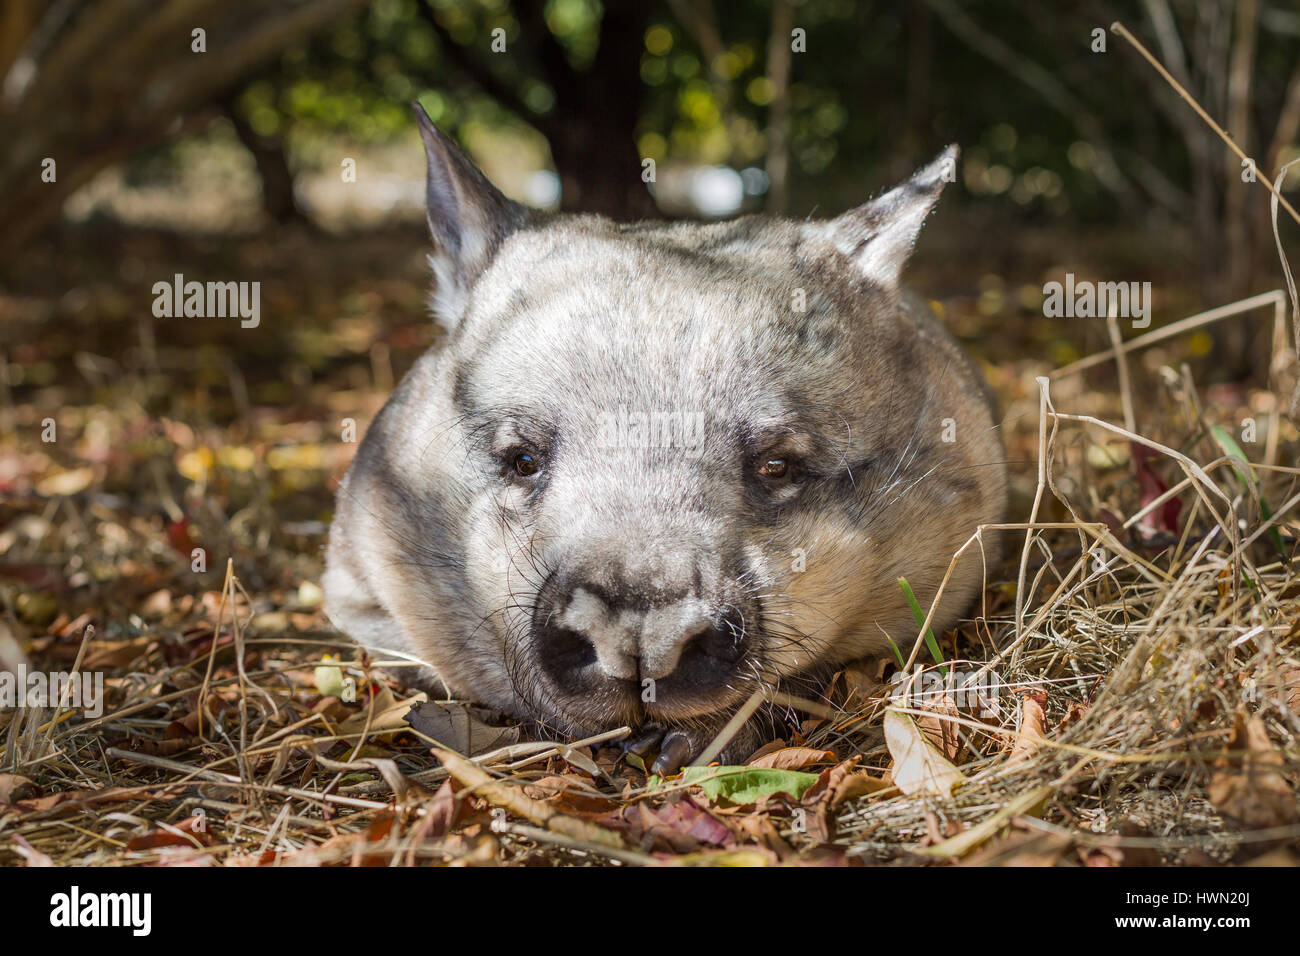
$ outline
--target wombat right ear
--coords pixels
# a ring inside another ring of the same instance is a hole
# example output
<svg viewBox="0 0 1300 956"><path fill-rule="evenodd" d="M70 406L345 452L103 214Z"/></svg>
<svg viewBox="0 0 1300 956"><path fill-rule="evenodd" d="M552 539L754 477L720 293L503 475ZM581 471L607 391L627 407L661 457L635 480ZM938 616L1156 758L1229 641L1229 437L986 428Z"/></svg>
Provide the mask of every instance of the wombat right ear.
<svg viewBox="0 0 1300 956"><path fill-rule="evenodd" d="M955 179L959 147L950 145L928 164L920 169L907 181L875 199L840 216L826 224L830 231L829 237L868 279L886 288L896 286L925 220L934 207L945 185Z"/></svg>
<svg viewBox="0 0 1300 956"><path fill-rule="evenodd" d="M474 165L447 135L438 130L421 105L414 101L413 108L427 156L426 207L427 219L435 251L428 257L436 278L431 305L437 320L450 331L459 323L467 303L470 287L491 261L502 241L527 221L527 210L503 196Z"/></svg>

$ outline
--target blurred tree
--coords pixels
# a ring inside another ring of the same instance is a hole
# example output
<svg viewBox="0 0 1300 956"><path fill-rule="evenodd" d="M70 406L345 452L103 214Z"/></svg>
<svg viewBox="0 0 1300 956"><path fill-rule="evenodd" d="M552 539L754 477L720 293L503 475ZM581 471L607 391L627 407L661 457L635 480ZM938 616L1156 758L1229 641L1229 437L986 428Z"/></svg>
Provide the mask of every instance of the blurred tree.
<svg viewBox="0 0 1300 956"><path fill-rule="evenodd" d="M91 2L12 0L5 5L3 41L0 45L0 141L8 144L0 160L0 220L7 224L0 236L0 249L15 249L54 220L66 197L105 167L196 126L212 103L221 101L251 73L269 63L286 48L363 4L366 0L268 0L262 3L223 3L212 0L164 0L158 3Z"/></svg>
<svg viewBox="0 0 1300 956"><path fill-rule="evenodd" d="M417 8L438 37L443 51L458 70L542 132L550 144L553 161L561 181L561 205L567 211L595 212L626 220L652 215L656 211L641 176L641 159L636 150L635 133L641 114L643 87L639 72L642 40L651 5L646 3L607 3L598 19L582 4L569 4L571 19L596 36L564 45L553 31L553 23L564 29L565 20L554 3L549 18L543 0L517 0L511 11L518 27L516 37L507 40L506 53L513 45L522 48L522 59L530 65L534 82L540 80L548 91L530 105L517 87L493 68L490 35L483 31L476 42L460 43L429 4L417 0ZM594 54L584 53L594 43Z"/></svg>
<svg viewBox="0 0 1300 956"><path fill-rule="evenodd" d="M272 220L294 219L292 175L313 161L300 143L341 135L363 143L410 133L409 101L419 96L437 123L456 134L477 126L528 125L546 140L562 184L561 206L631 218L654 213L641 172L645 158L664 168L723 165L746 171L747 208L829 213L861 201L954 141L964 146L962 199L1004 220L1078 225L1135 223L1189 230L1197 242L1188 277L1215 300L1240 292L1265 251L1267 196L1230 165L1230 154L1153 72L1105 28L1120 16L1271 173L1294 149L1300 122L1299 12L1278 0L1091 0L1047 5L995 0L495 0L166 0L152 5L111 0L8 0L0 15L0 137L14 146L0 156L7 243L18 244L52 219L64 196L105 165L192 130L225 108L262 174L264 200ZM209 53L189 53L190 29L206 24ZM59 162L58 184L40 182L40 164L47 156ZM1097 29L1104 32L1107 50L1094 51Z"/></svg>

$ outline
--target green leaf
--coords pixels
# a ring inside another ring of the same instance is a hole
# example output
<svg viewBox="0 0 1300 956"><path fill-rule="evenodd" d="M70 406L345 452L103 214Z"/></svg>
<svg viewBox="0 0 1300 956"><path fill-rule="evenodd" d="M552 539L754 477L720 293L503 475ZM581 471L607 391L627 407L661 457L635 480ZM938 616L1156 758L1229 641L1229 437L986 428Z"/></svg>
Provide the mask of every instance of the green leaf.
<svg viewBox="0 0 1300 956"><path fill-rule="evenodd" d="M925 624L926 616L922 610L906 578L900 576L898 583L908 602L918 626L919 627ZM942 665L944 660L933 631L927 627L925 633L925 642L935 662ZM942 666L939 671L946 676L947 668Z"/></svg>
<svg viewBox="0 0 1300 956"><path fill-rule="evenodd" d="M1246 456L1229 432L1219 424L1210 425L1210 433L1225 454L1239 460L1240 464L1233 462L1233 468L1244 488L1255 496L1259 502L1261 515L1265 522L1271 521L1273 517L1272 509L1256 485L1254 473ZM1285 564L1288 560L1288 555L1278 529L1275 525L1269 528L1269 538Z"/></svg>
<svg viewBox="0 0 1300 956"><path fill-rule="evenodd" d="M681 778L682 783L700 786L712 801L723 799L740 805L753 803L763 797L782 792L799 799L817 780L820 775L803 772L741 766L687 767Z"/></svg>

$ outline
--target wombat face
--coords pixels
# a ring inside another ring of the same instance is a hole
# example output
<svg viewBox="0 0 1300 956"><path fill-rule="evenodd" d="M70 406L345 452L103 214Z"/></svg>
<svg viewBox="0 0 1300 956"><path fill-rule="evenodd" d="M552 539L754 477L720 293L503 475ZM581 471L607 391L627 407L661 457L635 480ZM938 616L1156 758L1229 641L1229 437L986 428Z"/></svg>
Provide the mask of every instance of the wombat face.
<svg viewBox="0 0 1300 956"><path fill-rule="evenodd" d="M830 223L749 219L726 223L620 226L596 217L538 217L507 201L422 117L429 162L429 218L434 240L435 312L448 331L446 345L417 364L375 422L340 493L326 580L329 612L357 640L403 651L429 666L448 690L575 733L646 722L714 729L756 691L898 643L910 647L917 628L896 580L904 575L928 604L956 551L981 523L1000 518L1005 495L999 446L977 374L939 327L900 293L897 275L956 155L948 153L900 188ZM968 605L978 580L978 558L958 565L935 623L941 628Z"/></svg>

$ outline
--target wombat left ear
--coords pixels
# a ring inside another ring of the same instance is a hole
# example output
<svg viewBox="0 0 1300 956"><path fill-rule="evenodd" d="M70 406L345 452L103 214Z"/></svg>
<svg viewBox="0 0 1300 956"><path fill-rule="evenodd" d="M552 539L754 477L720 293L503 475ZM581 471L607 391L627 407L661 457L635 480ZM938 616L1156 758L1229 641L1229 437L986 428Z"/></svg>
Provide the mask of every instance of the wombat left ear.
<svg viewBox="0 0 1300 956"><path fill-rule="evenodd" d="M426 200L427 219L435 251L429 258L435 274L435 286L432 299L433 310L440 323L450 330L456 326L462 316L472 284L489 264L504 238L526 222L528 214L526 209L502 195L447 135L438 130L421 105L416 101L412 104L427 157Z"/></svg>
<svg viewBox="0 0 1300 956"><path fill-rule="evenodd" d="M877 198L830 221L830 238L854 263L868 279L885 287L896 286L927 215L932 211L945 185L955 180L959 148L951 144L931 162L917 171L909 180Z"/></svg>

